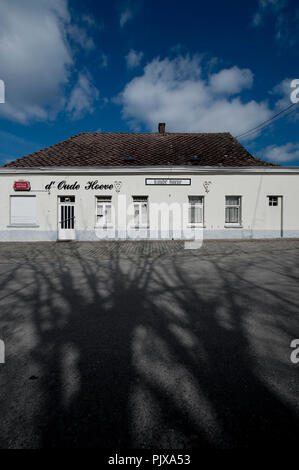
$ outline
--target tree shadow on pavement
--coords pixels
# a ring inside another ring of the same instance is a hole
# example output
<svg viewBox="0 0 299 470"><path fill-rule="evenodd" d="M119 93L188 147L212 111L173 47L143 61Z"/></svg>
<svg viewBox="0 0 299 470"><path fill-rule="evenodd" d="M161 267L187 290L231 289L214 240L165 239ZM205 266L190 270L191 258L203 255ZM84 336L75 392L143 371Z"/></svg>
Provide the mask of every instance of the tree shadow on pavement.
<svg viewBox="0 0 299 470"><path fill-rule="evenodd" d="M24 390L20 389L19 394L26 393L29 413L39 447L169 448L242 447L297 441L299 430L298 399L298 372L289 360L289 341L294 337L299 337L298 296L288 297L282 288L274 288L270 280L282 275L285 285L298 285L298 271L289 272L276 260L277 275L273 266L252 257L195 259L192 255L159 257L113 256L105 260L83 257L78 253L70 261L60 257L41 263L26 259L26 269L20 266L17 272L10 309L0 302L3 322L8 324L20 321L30 325L32 340L27 348L25 364L33 364L37 371L36 387L26 391L29 386L26 368L19 373L24 375ZM11 304L23 306L21 319L11 317ZM15 422L22 427L22 411L16 403ZM7 375L6 387L14 388L14 376ZM2 290L5 294L11 277L3 278ZM9 445L5 433L1 428L2 446ZM7 394L1 406L10 402ZM38 413L33 405L36 400L38 404ZM264 285L259 279L259 274L265 280ZM10 446L22 446L15 442Z"/></svg>

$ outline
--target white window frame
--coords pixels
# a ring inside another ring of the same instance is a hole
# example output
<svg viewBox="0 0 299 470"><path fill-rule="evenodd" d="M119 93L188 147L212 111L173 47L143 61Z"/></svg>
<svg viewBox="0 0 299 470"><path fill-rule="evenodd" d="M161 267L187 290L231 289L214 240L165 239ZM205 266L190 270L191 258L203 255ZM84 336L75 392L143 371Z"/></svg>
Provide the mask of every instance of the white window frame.
<svg viewBox="0 0 299 470"><path fill-rule="evenodd" d="M148 196L133 196L132 195L134 216L133 225L134 228L139 229L148 228L149 226L149 203ZM146 204L146 222L142 223L142 204ZM138 207L138 222L136 225L135 218L135 208ZM137 200L140 199L140 201Z"/></svg>
<svg viewBox="0 0 299 470"><path fill-rule="evenodd" d="M112 196L97 195L96 198L96 227L107 228L111 228L114 226L113 217L113 215ZM102 205L103 209L103 218L99 220L99 216L98 209L99 205ZM107 222L107 207L109 208L110 206L110 212L111 220Z"/></svg>
<svg viewBox="0 0 299 470"><path fill-rule="evenodd" d="M225 215L224 213L225 221L225 227L241 227L242 225L242 196L238 195L226 195L225 198ZM238 210L238 222L227 222L226 219L226 209L229 208L237 208ZM227 199L230 198L239 198L239 204L227 204Z"/></svg>
<svg viewBox="0 0 299 470"><path fill-rule="evenodd" d="M9 217L9 226L14 227L38 227L37 222L37 217L36 196L34 195L12 195L10 196L9 205L9 212L10 210ZM32 221L28 222L29 223L23 222L17 223L12 221L13 214L12 213L12 199L16 200L16 198L22 199L26 198L30 198L34 200L35 208L34 221L32 218Z"/></svg>
<svg viewBox="0 0 299 470"><path fill-rule="evenodd" d="M204 225L204 200L204 196L200 195L189 195L188 198L188 227L203 227ZM200 222L192 222L191 219L191 208L192 206L200 208L202 211L202 221ZM192 202L192 198L196 198L201 199L202 202L198 202L194 204L190 203Z"/></svg>

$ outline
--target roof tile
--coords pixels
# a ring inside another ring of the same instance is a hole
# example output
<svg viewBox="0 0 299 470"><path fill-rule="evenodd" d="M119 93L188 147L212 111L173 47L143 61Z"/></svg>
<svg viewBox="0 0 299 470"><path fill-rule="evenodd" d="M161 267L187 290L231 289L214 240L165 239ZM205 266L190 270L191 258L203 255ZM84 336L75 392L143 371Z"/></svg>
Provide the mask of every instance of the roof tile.
<svg viewBox="0 0 299 470"><path fill-rule="evenodd" d="M26 168L31 167L49 167L54 166L65 167L70 166L75 167L136 166L227 166L231 167L252 166L277 166L252 156L230 133L166 133L162 134L156 133L81 133L52 146L5 164L4 167ZM128 161L129 157L133 160Z"/></svg>

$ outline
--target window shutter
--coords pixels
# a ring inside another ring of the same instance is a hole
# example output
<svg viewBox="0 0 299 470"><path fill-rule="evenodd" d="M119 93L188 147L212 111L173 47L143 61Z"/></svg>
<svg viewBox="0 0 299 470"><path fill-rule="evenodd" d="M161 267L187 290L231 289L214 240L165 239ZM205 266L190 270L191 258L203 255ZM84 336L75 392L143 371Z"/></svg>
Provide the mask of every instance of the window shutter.
<svg viewBox="0 0 299 470"><path fill-rule="evenodd" d="M11 196L11 224L16 225L36 225L36 196Z"/></svg>

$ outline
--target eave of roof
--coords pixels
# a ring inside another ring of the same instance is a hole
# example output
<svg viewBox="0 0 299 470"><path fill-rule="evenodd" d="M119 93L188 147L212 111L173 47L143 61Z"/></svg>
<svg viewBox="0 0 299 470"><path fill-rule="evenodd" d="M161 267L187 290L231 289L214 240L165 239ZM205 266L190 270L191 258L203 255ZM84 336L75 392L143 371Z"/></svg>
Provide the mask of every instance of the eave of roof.
<svg viewBox="0 0 299 470"><path fill-rule="evenodd" d="M275 174L295 174L299 173L299 166L286 167L280 166L272 166L266 167L262 166L236 167L204 166L193 167L187 166L168 166L164 167L150 166L144 167L140 166L134 167L117 166L107 167L63 167L60 166L56 167L0 167L0 174L45 174L102 174L106 173L111 174L123 173L132 174L136 174L140 173L147 174L169 174L173 173L178 174L190 174L194 173L201 174L253 174L251 173L260 174L272 173Z"/></svg>

